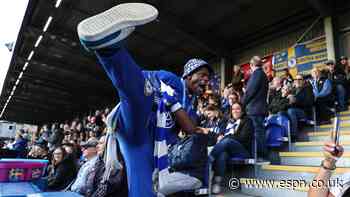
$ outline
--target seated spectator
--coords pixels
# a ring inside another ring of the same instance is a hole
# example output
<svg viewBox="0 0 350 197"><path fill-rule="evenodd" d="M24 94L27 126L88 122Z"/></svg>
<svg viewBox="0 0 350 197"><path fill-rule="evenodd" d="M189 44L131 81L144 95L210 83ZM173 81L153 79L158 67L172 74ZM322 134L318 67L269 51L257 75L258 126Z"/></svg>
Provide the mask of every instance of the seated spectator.
<svg viewBox="0 0 350 197"><path fill-rule="evenodd" d="M89 130L88 133L88 141L91 140L97 140L97 136L95 131L93 130Z"/></svg>
<svg viewBox="0 0 350 197"><path fill-rule="evenodd" d="M66 143L62 144L63 147L67 153L72 159L78 168L80 159L81 153L80 155L81 151L78 150L75 144L69 143Z"/></svg>
<svg viewBox="0 0 350 197"><path fill-rule="evenodd" d="M350 74L349 73L350 69L349 71L350 66L348 62L348 57L344 56L341 56L340 59L340 69L344 70L346 74Z"/></svg>
<svg viewBox="0 0 350 197"><path fill-rule="evenodd" d="M80 144L86 141L86 133L84 132L80 132L80 138L79 136L80 140Z"/></svg>
<svg viewBox="0 0 350 197"><path fill-rule="evenodd" d="M105 171L105 164L103 158L106 146L106 136L102 136L98 142L97 149L98 155L98 159L96 163L94 168L97 169L95 174L91 174L91 176L87 180L91 180L93 185L92 190L88 192L85 196L88 197L97 197L127 196L128 191L127 186L126 176L126 172L124 168L124 164L122 160L120 161L123 167L122 169L118 170L113 170L110 175L108 179L107 183L102 182ZM107 186L106 191L106 195L102 196L97 193L100 191L104 184ZM118 158L121 158L121 154L119 152L118 154Z"/></svg>
<svg viewBox="0 0 350 197"><path fill-rule="evenodd" d="M64 189L75 179L77 170L74 162L69 155L68 155L63 147L57 147L54 151L52 161L50 166L49 167L48 186L48 190L53 191L59 191Z"/></svg>
<svg viewBox="0 0 350 197"><path fill-rule="evenodd" d="M224 88L221 98L221 111L225 113L231 110L230 109L228 98L229 95L232 94L232 84L230 84Z"/></svg>
<svg viewBox="0 0 350 197"><path fill-rule="evenodd" d="M270 104L274 98L279 97L277 98L281 97L282 81L283 80L279 77L274 77L274 78L269 86L268 99L268 104Z"/></svg>
<svg viewBox="0 0 350 197"><path fill-rule="evenodd" d="M317 121L318 124L328 124L332 121L330 121L330 117L332 113L330 110L334 105L334 100L332 96L332 84L330 80L329 80L325 77L321 75L321 71L317 68L313 68L311 72L312 78L310 82L312 86L315 100L316 113Z"/></svg>
<svg viewBox="0 0 350 197"><path fill-rule="evenodd" d="M70 127L68 123L68 121L66 121L63 127L64 132L69 131L70 131Z"/></svg>
<svg viewBox="0 0 350 197"><path fill-rule="evenodd" d="M218 194L222 192L223 180L225 173L227 161L232 157L237 157L248 158L250 155L252 141L253 131L254 127L252 122L244 113L241 104L235 102L232 106L232 117L228 123L226 128L224 132L218 137L217 142L210 154L210 159L213 164L214 174L214 178L213 193Z"/></svg>
<svg viewBox="0 0 350 197"><path fill-rule="evenodd" d="M233 87L234 90L239 91L242 89L244 81L244 75L242 71L241 72L241 67L238 65L234 65L233 69L233 73L231 83Z"/></svg>
<svg viewBox="0 0 350 197"><path fill-rule="evenodd" d="M347 82L346 84L346 88L347 94L346 99L347 101L349 97L350 99L350 65L348 61L348 57L344 56L343 55L340 59L340 64L343 69L344 67L344 70L346 74L346 78Z"/></svg>
<svg viewBox="0 0 350 197"><path fill-rule="evenodd" d="M211 132L218 133L221 131L225 123L225 120L224 120L220 111L218 107L211 105L209 105L206 109L206 119L200 127L209 128Z"/></svg>
<svg viewBox="0 0 350 197"><path fill-rule="evenodd" d="M312 112L312 108L314 101L314 97L311 86L308 83L304 82L304 77L301 75L297 75L294 81L294 88L293 88L290 96L288 97L290 106L288 110L288 114L291 124L290 123L291 129L291 135L294 140L297 135L298 125L298 121L306 118L309 113L309 116Z"/></svg>
<svg viewBox="0 0 350 197"><path fill-rule="evenodd" d="M220 96L216 94L212 93L210 95L209 93L208 101L208 105L210 105L220 107L221 102L220 101ZM210 92L212 92L211 90Z"/></svg>
<svg viewBox="0 0 350 197"><path fill-rule="evenodd" d="M335 63L333 60L329 60L325 63L328 67L328 78L332 83L333 96L334 94L338 103L338 110L341 111L346 111L347 109L346 96L346 88L345 90L346 82L346 74L344 70L344 69L341 68L341 65L335 65Z"/></svg>
<svg viewBox="0 0 350 197"><path fill-rule="evenodd" d="M228 96L229 105L231 106L234 104L232 103L240 102L240 96L238 92L231 92L233 93Z"/></svg>
<svg viewBox="0 0 350 197"><path fill-rule="evenodd" d="M57 147L61 145L63 140L65 136L64 135L63 129L58 128L58 124L56 129L56 126L53 128L51 136L48 138L48 142L49 142L48 146L50 150L54 150Z"/></svg>
<svg viewBox="0 0 350 197"><path fill-rule="evenodd" d="M39 141L43 141L48 142L49 136L51 135L51 131L49 130L47 125L43 125L43 126L40 131L41 138L40 136Z"/></svg>
<svg viewBox="0 0 350 197"><path fill-rule="evenodd" d="M76 179L72 185L71 187L71 191L76 192L83 195L87 194L87 192L91 190L93 186L91 182L88 182L88 177L90 173L94 173L97 171L94 167L96 162L98 158L97 154L97 150L96 145L97 147L98 142L96 139L93 139L89 140L85 143L81 145L81 146L83 150L83 157L84 157L86 161L81 167L79 171Z"/></svg>
<svg viewBox="0 0 350 197"><path fill-rule="evenodd" d="M47 143L35 143L32 148L30 152L28 154L28 158L35 159L40 159L49 160L50 158L49 154L49 150L46 144Z"/></svg>
<svg viewBox="0 0 350 197"><path fill-rule="evenodd" d="M27 148L28 140L26 138L26 133L25 135L24 130L19 130L18 132L17 130L15 137L15 141L13 145L12 144L12 149L17 152L17 157L20 158L25 158L27 153Z"/></svg>
<svg viewBox="0 0 350 197"><path fill-rule="evenodd" d="M293 78L291 74L290 73L288 68L287 68L283 70L283 73L281 77L283 86L287 86L291 87L293 84Z"/></svg>
<svg viewBox="0 0 350 197"><path fill-rule="evenodd" d="M231 112L231 108L232 104L236 102L240 102L240 94L238 92L234 91L232 92L228 95L227 101L228 105L228 107L227 105L223 111L224 117L228 119L230 116Z"/></svg>
<svg viewBox="0 0 350 197"><path fill-rule="evenodd" d="M281 95L276 96L271 99L271 101L268 106L270 115L282 113L287 112L289 106L289 102L288 97L290 94L290 90L289 86L286 85L282 87L281 91Z"/></svg>

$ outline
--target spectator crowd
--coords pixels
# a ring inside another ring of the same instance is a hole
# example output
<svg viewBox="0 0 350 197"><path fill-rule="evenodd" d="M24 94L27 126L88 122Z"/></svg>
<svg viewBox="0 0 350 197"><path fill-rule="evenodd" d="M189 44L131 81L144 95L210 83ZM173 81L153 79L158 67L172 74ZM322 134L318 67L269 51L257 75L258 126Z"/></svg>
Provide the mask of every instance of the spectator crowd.
<svg viewBox="0 0 350 197"><path fill-rule="evenodd" d="M324 69L313 68L310 76L298 74L293 77L287 69L278 74L274 71L272 76L268 76L264 73L263 64L260 57L256 56L250 60L251 71L249 79L245 79L243 72L239 66L234 66L232 80L221 92L209 86L203 96L197 99L195 104L200 120L200 127L204 129L204 134L191 134L197 135L194 141L200 147L205 147L205 151L201 153L191 151L195 156L189 161L193 164L186 166L176 164L176 159L172 160L171 156L174 149L170 149L170 165L173 171L180 171L197 178L205 185L207 177L207 162L212 163L214 172L213 185L213 193L221 193L227 162L231 157L248 158L253 157L255 153L252 145L255 137L257 141L257 154L259 160L268 160L268 150L265 145L266 131L263 123L271 116L286 116L290 122L290 130L292 141L298 140L298 134L305 121L314 124L329 124L334 112L347 110L350 82L350 67L347 57L341 57L339 63L329 59L325 64ZM2 144L2 148L14 151L16 157L49 160L50 164L47 173L48 191L69 190L87 196L127 196L127 184L125 166L121 169L113 171L107 181L103 178L104 172L104 162L103 158L107 131L105 121L109 112L108 108L103 111L98 110L94 115L80 119L47 125L42 125L37 132L31 133L25 130L18 131L14 140L10 140ZM183 136L183 132L179 132L179 144L191 136ZM208 146L214 147L210 153L206 152ZM118 158L122 158L120 152Z"/></svg>

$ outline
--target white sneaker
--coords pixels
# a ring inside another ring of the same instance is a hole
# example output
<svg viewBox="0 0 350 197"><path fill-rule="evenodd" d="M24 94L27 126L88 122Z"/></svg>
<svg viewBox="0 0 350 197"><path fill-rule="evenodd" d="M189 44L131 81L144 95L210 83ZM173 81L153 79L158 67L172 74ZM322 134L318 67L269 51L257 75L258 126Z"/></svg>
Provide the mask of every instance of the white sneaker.
<svg viewBox="0 0 350 197"><path fill-rule="evenodd" d="M142 25L150 22L156 19L158 15L158 10L154 7L148 4L140 3L124 3L116 6L106 11L96 15L88 18L79 23L77 27L78 35L81 42L87 49L95 50L113 45L124 39L133 32L136 26Z"/></svg>

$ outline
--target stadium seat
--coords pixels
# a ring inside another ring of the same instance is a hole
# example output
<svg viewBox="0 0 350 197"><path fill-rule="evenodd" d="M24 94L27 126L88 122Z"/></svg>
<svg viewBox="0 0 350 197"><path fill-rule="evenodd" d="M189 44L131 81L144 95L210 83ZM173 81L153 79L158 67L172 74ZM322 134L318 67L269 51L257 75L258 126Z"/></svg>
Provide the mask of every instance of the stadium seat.
<svg viewBox="0 0 350 197"><path fill-rule="evenodd" d="M266 121L266 145L271 148L276 148L280 147L285 143L283 142L288 142L289 144L289 149L291 149L291 145L290 126L290 122L287 116L280 114L278 115L274 115L269 117Z"/></svg>

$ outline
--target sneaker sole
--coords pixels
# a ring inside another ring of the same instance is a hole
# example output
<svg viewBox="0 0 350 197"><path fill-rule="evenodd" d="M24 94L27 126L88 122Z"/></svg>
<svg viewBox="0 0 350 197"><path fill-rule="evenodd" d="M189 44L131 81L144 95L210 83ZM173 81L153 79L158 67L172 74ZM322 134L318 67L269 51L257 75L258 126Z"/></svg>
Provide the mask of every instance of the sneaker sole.
<svg viewBox="0 0 350 197"><path fill-rule="evenodd" d="M116 36L122 37L127 35L120 36L119 34L130 34L134 29L134 27L148 23L156 19L158 15L158 10L154 7L148 4L140 3L124 3L116 6L106 11L86 19L79 23L77 29L79 38L85 42L98 42L111 36L118 37ZM121 31L125 29L126 33Z"/></svg>

